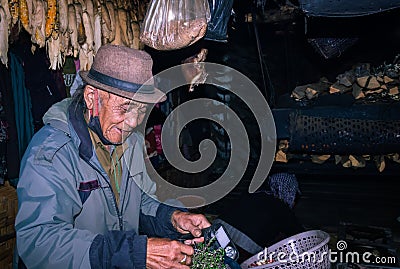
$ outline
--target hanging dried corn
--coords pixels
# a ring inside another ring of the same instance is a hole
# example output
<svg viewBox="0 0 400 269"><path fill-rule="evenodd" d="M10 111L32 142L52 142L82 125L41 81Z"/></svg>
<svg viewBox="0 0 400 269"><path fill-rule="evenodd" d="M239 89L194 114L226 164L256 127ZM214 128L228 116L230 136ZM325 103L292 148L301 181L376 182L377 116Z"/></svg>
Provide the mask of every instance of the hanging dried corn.
<svg viewBox="0 0 400 269"><path fill-rule="evenodd" d="M56 22L57 10L57 0L47 0L47 11L46 15L45 32L45 37L48 38L49 38L53 31L55 27Z"/></svg>
<svg viewBox="0 0 400 269"><path fill-rule="evenodd" d="M128 29L127 24L128 26L128 23L126 11L120 8L116 11L116 15L119 22L121 38L121 43L126 46L129 46Z"/></svg>
<svg viewBox="0 0 400 269"><path fill-rule="evenodd" d="M113 2L109 1L106 1L105 5L106 5L108 13L109 13L110 23L110 29L109 27L110 33L108 41L110 42L114 41L116 33L116 18L115 13L114 6Z"/></svg>
<svg viewBox="0 0 400 269"><path fill-rule="evenodd" d="M70 44L68 55L72 54L75 57L77 57L79 52L78 35L77 24L75 7L73 4L69 4L68 7L68 32L70 35L69 45Z"/></svg>
<svg viewBox="0 0 400 269"><path fill-rule="evenodd" d="M41 0L34 0L33 3L33 8L34 12L32 14L32 31L31 40L34 44L38 44L40 48L45 46L45 21L46 23L45 7L44 2Z"/></svg>
<svg viewBox="0 0 400 269"><path fill-rule="evenodd" d="M59 25L59 30L61 34L65 34L68 28L68 4L67 0L58 0L58 7Z"/></svg>
<svg viewBox="0 0 400 269"><path fill-rule="evenodd" d="M102 43L105 44L109 42L111 37L111 22L110 15L108 11L107 7L105 4L101 4L101 29L102 39Z"/></svg>
<svg viewBox="0 0 400 269"><path fill-rule="evenodd" d="M32 33L32 31L30 23L29 12L28 7L27 0L19 0L19 17L22 25L26 31L30 34Z"/></svg>
<svg viewBox="0 0 400 269"><path fill-rule="evenodd" d="M85 11L83 13L83 21L85 32L87 48L87 50L93 52L94 40L93 30L90 22L90 18L88 13L89 12ZM88 59L89 64L92 60L93 59ZM93 56L93 53L92 55L88 55L88 57Z"/></svg>
<svg viewBox="0 0 400 269"><path fill-rule="evenodd" d="M50 69L55 70L62 67L63 59L62 60L62 55L60 51L60 38L54 39L51 35L50 37L46 42L47 51L50 62Z"/></svg>
<svg viewBox="0 0 400 269"><path fill-rule="evenodd" d="M0 6L4 8L3 9L6 15L5 16L6 22L7 20L8 30L8 34L10 31L9 26L10 28L12 18L11 17L11 13L10 13L8 0L0 0Z"/></svg>
<svg viewBox="0 0 400 269"><path fill-rule="evenodd" d="M79 45L83 45L86 41L85 31L82 17L83 13L83 8L81 4L80 3L76 3L74 4L75 8L76 19L77 35L77 40Z"/></svg>
<svg viewBox="0 0 400 269"><path fill-rule="evenodd" d="M96 12L95 17L93 33L94 31L94 53L95 55L102 44L101 29L101 14L100 12Z"/></svg>
<svg viewBox="0 0 400 269"><path fill-rule="evenodd" d="M12 25L14 25L18 22L19 18L19 1L17 0L9 0L8 5L9 5L9 9L11 14L12 21Z"/></svg>

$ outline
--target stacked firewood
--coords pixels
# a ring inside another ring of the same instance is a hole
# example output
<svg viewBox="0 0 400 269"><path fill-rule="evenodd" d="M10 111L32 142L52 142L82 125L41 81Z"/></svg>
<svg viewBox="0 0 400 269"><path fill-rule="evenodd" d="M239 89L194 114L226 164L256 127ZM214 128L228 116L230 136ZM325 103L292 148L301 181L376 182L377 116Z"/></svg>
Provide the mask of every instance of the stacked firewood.
<svg viewBox="0 0 400 269"><path fill-rule="evenodd" d="M400 55L398 55L392 64L385 64L375 68L371 68L369 64L360 64L356 65L350 70L336 77L336 82L332 83L325 78L321 78L320 82L296 87L292 92L292 96L296 101L314 99L323 94L352 94L356 100L367 98L376 101L382 98L389 98L393 100L400 100L399 88L400 84L399 80L400 74Z"/></svg>
<svg viewBox="0 0 400 269"><path fill-rule="evenodd" d="M363 156L355 155L333 155L325 154L327 155L303 154L296 154L290 153L289 142L288 140L281 140L278 144L278 148L275 157L275 161L282 163L287 163L291 160L311 161L312 163L319 164L323 164L329 160L334 161L336 165L340 165L345 168L352 168L356 169L365 167L367 162L373 162L379 172L384 171L387 162L390 161L400 164L400 155L396 153L384 155L361 155Z"/></svg>
<svg viewBox="0 0 400 269"><path fill-rule="evenodd" d="M127 46L138 49L143 48L139 38L139 22L143 20L147 7L148 1L110 0L0 0L0 58L3 64L7 65L8 37L17 35L23 27L31 36L32 45L32 53L38 47L46 46L51 65L50 68L54 70L62 67L66 56L79 57L81 64L81 70L88 70L92 64L93 58L100 46L108 43Z"/></svg>
<svg viewBox="0 0 400 269"><path fill-rule="evenodd" d="M399 89L400 85L400 55L397 55L392 64L384 64L372 69L370 64L357 64L352 69L337 76L334 83L330 82L325 78L321 78L319 82L296 87L292 92L291 96L297 101L302 101L311 102L322 95L337 94L352 94L357 101L367 102L374 102L385 99L400 101L400 95ZM356 155L323 155L291 154L288 140L280 140L275 158L275 162L281 162L286 163L291 159L296 159L307 160L317 164L321 164L329 160L333 161L338 165L348 168L360 168L365 167L366 162L370 161L374 162L379 172L381 172L385 169L387 161L393 161L400 164L400 157L398 153L383 155L364 155L360 156Z"/></svg>

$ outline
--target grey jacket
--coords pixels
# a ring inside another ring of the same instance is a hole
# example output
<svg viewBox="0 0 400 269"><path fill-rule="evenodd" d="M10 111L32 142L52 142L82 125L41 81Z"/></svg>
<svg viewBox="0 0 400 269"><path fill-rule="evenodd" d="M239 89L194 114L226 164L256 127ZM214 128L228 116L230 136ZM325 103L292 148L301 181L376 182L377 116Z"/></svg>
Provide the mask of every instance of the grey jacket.
<svg viewBox="0 0 400 269"><path fill-rule="evenodd" d="M22 160L20 178L17 189L19 204L19 209L16 219L17 245L18 253L28 268L145 268L147 239L147 235L139 235L140 232L152 236L176 238L177 234L171 223L171 214L176 209L160 203L154 199L156 187L146 172L143 154L143 137L135 132L127 140L128 147L123 156L123 173L120 194L120 203L118 207L106 173L97 159L82 113L70 104L69 98L51 107L44 117L45 126L35 134Z"/></svg>

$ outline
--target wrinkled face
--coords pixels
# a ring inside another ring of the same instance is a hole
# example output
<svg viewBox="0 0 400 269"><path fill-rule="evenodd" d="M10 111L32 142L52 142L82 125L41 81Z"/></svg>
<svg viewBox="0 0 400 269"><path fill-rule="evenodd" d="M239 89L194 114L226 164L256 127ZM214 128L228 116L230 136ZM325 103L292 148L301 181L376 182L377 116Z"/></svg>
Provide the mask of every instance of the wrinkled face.
<svg viewBox="0 0 400 269"><path fill-rule="evenodd" d="M93 115L96 115L96 109L98 114L99 119L103 135L108 140L113 143L123 143L128 136L131 135L136 127L141 124L146 114L147 104L138 102L116 95L94 88L88 96L88 98L92 98L93 102L91 104ZM90 106L87 101L88 109L90 109ZM85 95L85 101L86 99L86 93Z"/></svg>

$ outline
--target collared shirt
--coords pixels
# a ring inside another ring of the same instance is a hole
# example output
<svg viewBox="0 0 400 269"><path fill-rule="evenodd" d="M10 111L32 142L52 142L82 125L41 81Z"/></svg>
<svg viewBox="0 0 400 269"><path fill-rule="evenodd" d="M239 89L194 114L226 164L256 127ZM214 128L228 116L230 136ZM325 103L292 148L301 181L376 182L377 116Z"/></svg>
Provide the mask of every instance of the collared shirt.
<svg viewBox="0 0 400 269"><path fill-rule="evenodd" d="M123 144L121 145L104 145L101 141L97 134L88 128L90 136L96 152L97 157L100 163L107 174L109 178L112 189L115 195L117 204L119 205L120 195L120 190L122 174L122 165L121 158L124 152Z"/></svg>

